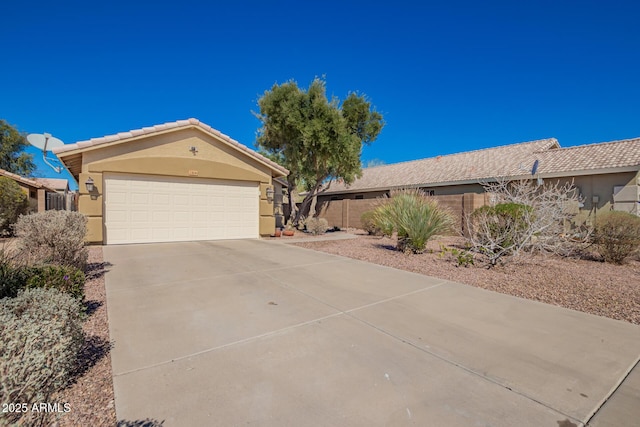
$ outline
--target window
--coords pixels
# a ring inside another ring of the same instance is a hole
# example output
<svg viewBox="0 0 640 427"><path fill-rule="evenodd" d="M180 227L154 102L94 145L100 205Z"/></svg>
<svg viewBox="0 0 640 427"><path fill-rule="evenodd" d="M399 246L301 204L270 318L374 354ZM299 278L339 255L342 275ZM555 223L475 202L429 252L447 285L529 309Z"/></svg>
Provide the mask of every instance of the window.
<svg viewBox="0 0 640 427"><path fill-rule="evenodd" d="M420 190L424 192L427 196L435 196L435 190L431 189L424 188L420 188Z"/></svg>
<svg viewBox="0 0 640 427"><path fill-rule="evenodd" d="M360 194L361 195L355 195L355 199L358 200L364 199L364 195Z"/></svg>
<svg viewBox="0 0 640 427"><path fill-rule="evenodd" d="M329 199L332 201L334 201L339 200L338 196L333 196Z"/></svg>

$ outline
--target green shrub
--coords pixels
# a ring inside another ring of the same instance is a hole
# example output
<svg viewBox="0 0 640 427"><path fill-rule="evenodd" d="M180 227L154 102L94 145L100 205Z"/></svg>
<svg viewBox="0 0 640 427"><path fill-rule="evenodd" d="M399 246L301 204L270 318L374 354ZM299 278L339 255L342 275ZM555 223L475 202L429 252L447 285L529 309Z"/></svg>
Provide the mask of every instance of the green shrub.
<svg viewBox="0 0 640 427"><path fill-rule="evenodd" d="M470 232L473 236L473 241L482 248L485 254L490 253L501 255L509 255L521 248L532 238L531 225L533 218L532 208L526 205L510 202L498 204L494 206L484 206L475 210L472 214Z"/></svg>
<svg viewBox="0 0 640 427"><path fill-rule="evenodd" d="M368 235L381 235L383 230L380 230L376 224L375 217L375 211L367 211L362 214L360 219L363 230L367 231Z"/></svg>
<svg viewBox="0 0 640 427"><path fill-rule="evenodd" d="M85 276L82 271L74 267L69 266L47 265L35 266L25 268L28 277L25 288L30 289L36 288L55 289L71 295L79 301L83 301L84 297L84 292Z"/></svg>
<svg viewBox="0 0 640 427"><path fill-rule="evenodd" d="M32 264L55 264L71 266L81 269L85 267L88 255L84 242L87 229L86 226L87 220L85 216L77 212L51 210L34 214L21 216L15 226L16 235L22 238L21 246L24 253Z"/></svg>
<svg viewBox="0 0 640 427"><path fill-rule="evenodd" d="M640 247L640 217L626 212L612 211L598 217L595 230L595 241L598 246L600 254L604 257L605 261L617 264L622 264L626 259L639 251Z"/></svg>
<svg viewBox="0 0 640 427"><path fill-rule="evenodd" d="M329 228L327 220L323 218L310 217L306 219L305 224L306 230L313 235L317 235L324 234Z"/></svg>
<svg viewBox="0 0 640 427"><path fill-rule="evenodd" d="M0 249L0 299L7 297L15 297L20 289L24 288L28 277L26 269L17 263L13 258L9 256L5 249Z"/></svg>
<svg viewBox="0 0 640 427"><path fill-rule="evenodd" d="M27 213L29 206L29 197L14 180L0 175L0 235L8 235L12 234L12 225L16 223L20 215Z"/></svg>
<svg viewBox="0 0 640 427"><path fill-rule="evenodd" d="M83 272L75 267L54 265L25 266L19 263L14 259L8 256L4 250L0 250L0 299L8 297L11 298L16 297L19 291L26 289L39 288L55 289L68 294L80 301L84 300L84 290L85 276Z"/></svg>
<svg viewBox="0 0 640 427"><path fill-rule="evenodd" d="M15 298L7 298L0 300L0 384L0 402L46 402L53 393L63 388L68 382L76 366L77 357L84 341L82 326L83 315L76 300L70 296L54 289L30 289L22 292Z"/></svg>
<svg viewBox="0 0 640 427"><path fill-rule="evenodd" d="M448 232L453 224L453 218L448 211L439 206L437 202L418 189L393 191L387 203L377 207L374 212L374 220L377 227L386 235L391 235L393 231L397 231L397 248L406 253L424 253L428 240L433 236L440 233Z"/></svg>
<svg viewBox="0 0 640 427"><path fill-rule="evenodd" d="M465 267L469 267L470 265L474 265L474 254L468 250L459 249L455 248L448 248L441 244L441 251L439 255L440 258L447 256L453 259L456 263L456 267L464 266Z"/></svg>

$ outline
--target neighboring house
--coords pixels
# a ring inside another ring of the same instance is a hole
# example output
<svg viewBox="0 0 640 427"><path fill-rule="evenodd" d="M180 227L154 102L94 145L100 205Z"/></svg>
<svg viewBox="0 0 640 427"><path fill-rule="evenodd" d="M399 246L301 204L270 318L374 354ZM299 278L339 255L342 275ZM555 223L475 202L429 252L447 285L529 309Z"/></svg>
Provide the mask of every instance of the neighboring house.
<svg viewBox="0 0 640 427"><path fill-rule="evenodd" d="M75 211L77 209L76 202L76 193L70 191L69 184L67 179L51 178L35 178L34 180L39 183L55 190L57 194L47 194L47 209L67 210L71 210Z"/></svg>
<svg viewBox="0 0 640 427"><path fill-rule="evenodd" d="M38 212L46 211L47 207L47 195L56 192L56 190L42 183L30 178L26 178L16 174L7 171L3 169L0 169L0 176L4 176L15 181L29 197L31 209Z"/></svg>
<svg viewBox="0 0 640 427"><path fill-rule="evenodd" d="M584 199L580 214L583 220L601 210L620 210L639 214L640 190L640 138L626 140L562 148L556 139L547 139L466 152L363 169L363 176L348 186L340 182L333 182L318 198L319 213L333 225L344 227L360 227L360 214L375 205L372 199L388 194L390 190L400 188L420 188L439 199L460 214L460 221L465 214L486 203L482 182L494 181L498 178L515 179L528 178L540 178L546 181L573 181ZM536 159L538 163L536 176L532 177L530 172Z"/></svg>
<svg viewBox="0 0 640 427"><path fill-rule="evenodd" d="M188 119L130 131L63 146L53 150L78 182L80 195L77 209L88 216L87 242L109 244L252 238L273 234L275 228L274 205L274 179L287 176L288 170L196 119Z"/></svg>

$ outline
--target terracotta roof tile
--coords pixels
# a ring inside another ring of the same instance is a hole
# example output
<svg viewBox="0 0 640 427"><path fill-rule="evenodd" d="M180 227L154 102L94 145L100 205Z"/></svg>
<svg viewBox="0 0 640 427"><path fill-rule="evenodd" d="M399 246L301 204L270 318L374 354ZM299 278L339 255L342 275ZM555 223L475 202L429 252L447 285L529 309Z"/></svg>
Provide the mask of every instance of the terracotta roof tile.
<svg viewBox="0 0 640 427"><path fill-rule="evenodd" d="M633 167L640 165L640 138L585 145L563 148L557 150L544 152L536 152L535 156L540 159L540 166L539 170L541 174L591 170Z"/></svg>
<svg viewBox="0 0 640 427"><path fill-rule="evenodd" d="M633 167L640 166L640 138L564 148L560 148L558 141L552 138L429 158L363 169L362 177L349 186L339 182L333 182L325 193L365 191L414 186L433 186L485 180L498 177L516 177L526 175L535 160L539 160L539 174L556 174L603 170L612 168Z"/></svg>
<svg viewBox="0 0 640 427"><path fill-rule="evenodd" d="M340 183L333 183L327 192L368 190L410 186L430 185L449 182L479 179L486 179L497 176L510 175L517 171L518 165L529 159L529 155L534 151L557 147L559 143L554 139L542 140L447 155L363 169L363 176L348 187Z"/></svg>
<svg viewBox="0 0 640 427"><path fill-rule="evenodd" d="M48 178L34 178L34 182L35 181L47 187L57 190L64 190L68 188L68 179Z"/></svg>
<svg viewBox="0 0 640 427"><path fill-rule="evenodd" d="M140 136L183 127L194 126L214 135L221 139L225 142L245 152L256 159L274 169L288 176L289 171L285 168L253 150L208 125L205 124L194 118L189 119L176 121L143 128L97 138L92 138L86 141L80 141L73 144L68 144L53 150L54 154L60 154L69 151L106 144L117 141L123 141Z"/></svg>
<svg viewBox="0 0 640 427"><path fill-rule="evenodd" d="M38 182L34 179L26 178L16 174L10 172L0 168L0 176L4 176L32 187L40 189L41 188L53 192L57 191L56 190L48 186L44 183Z"/></svg>

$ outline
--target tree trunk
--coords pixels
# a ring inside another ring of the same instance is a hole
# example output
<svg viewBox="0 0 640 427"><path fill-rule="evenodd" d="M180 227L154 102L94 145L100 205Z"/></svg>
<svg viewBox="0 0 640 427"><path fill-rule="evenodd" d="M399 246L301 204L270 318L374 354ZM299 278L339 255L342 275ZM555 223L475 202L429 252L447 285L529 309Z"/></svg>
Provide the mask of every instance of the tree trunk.
<svg viewBox="0 0 640 427"><path fill-rule="evenodd" d="M316 215L317 197L317 193L313 195L310 206L309 211L309 216L311 216L315 217Z"/></svg>
<svg viewBox="0 0 640 427"><path fill-rule="evenodd" d="M297 194L295 187L290 182L289 184L288 199L290 208L289 217L286 221L286 223L297 223L298 217L298 210L295 201Z"/></svg>

